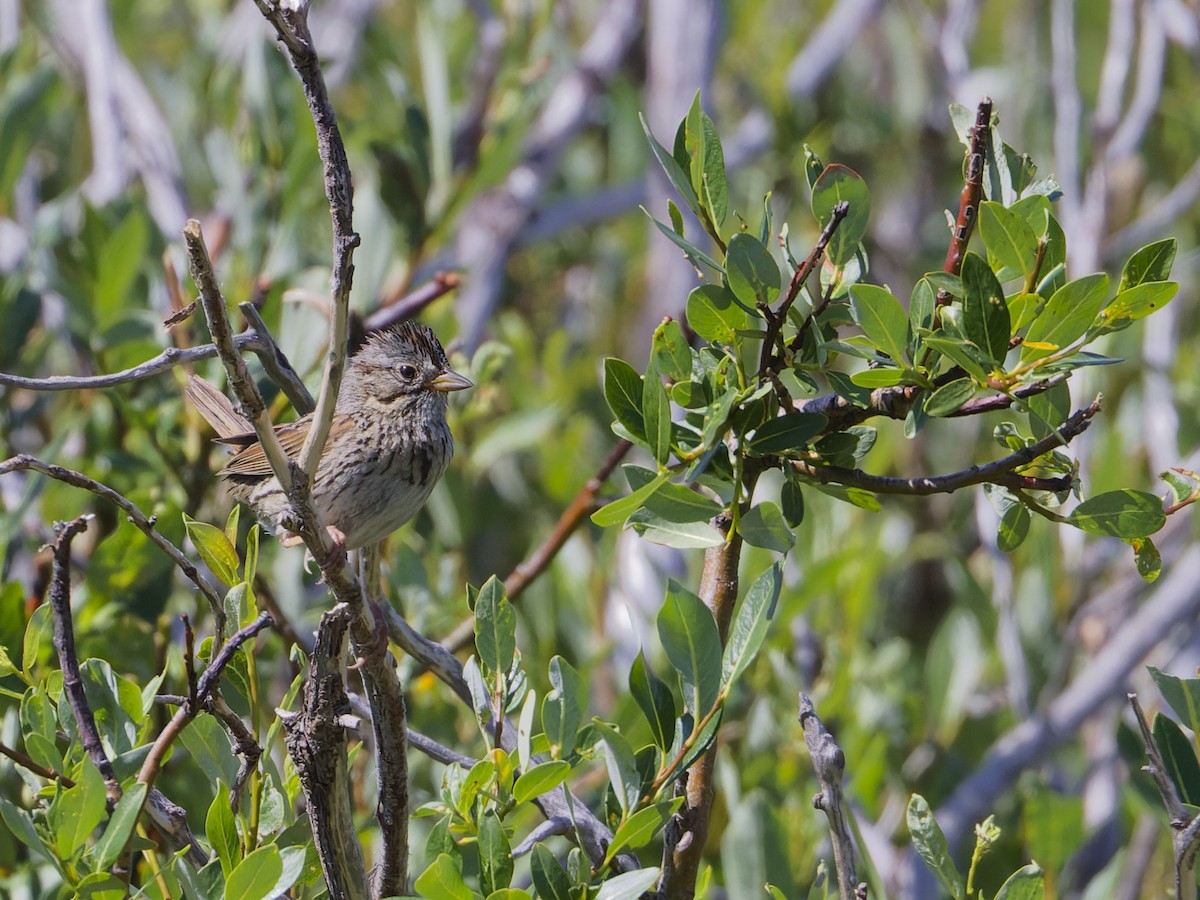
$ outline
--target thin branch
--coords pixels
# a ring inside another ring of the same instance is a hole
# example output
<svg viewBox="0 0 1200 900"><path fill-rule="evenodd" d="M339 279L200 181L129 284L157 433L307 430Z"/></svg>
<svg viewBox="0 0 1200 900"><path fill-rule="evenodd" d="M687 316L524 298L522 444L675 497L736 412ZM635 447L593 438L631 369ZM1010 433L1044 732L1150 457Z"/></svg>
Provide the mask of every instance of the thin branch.
<svg viewBox="0 0 1200 900"><path fill-rule="evenodd" d="M975 124L970 131L965 183L960 195L960 206L944 266L945 271L954 274L960 274L967 247L978 217L979 206L983 195L983 176L990 132L993 104L991 98L985 98L978 104Z"/></svg>
<svg viewBox="0 0 1200 900"><path fill-rule="evenodd" d="M8 758L17 765L30 771L46 779L60 782L64 788L72 788L76 782L67 776L52 769L38 764L24 753L0 742L0 754Z"/></svg>
<svg viewBox="0 0 1200 900"><path fill-rule="evenodd" d="M462 281L462 276L456 272L443 271L434 273L432 279L398 300L382 307L367 316L363 322L363 329L367 334L388 328L400 322L413 318L433 302L448 293L458 288Z"/></svg>
<svg viewBox="0 0 1200 900"><path fill-rule="evenodd" d="M354 269L352 254L361 241L352 224L353 192L352 176L333 107L330 101L307 20L308 2L279 3L272 0L256 0L259 9L276 30L278 38L285 46L302 83L306 101L315 125L318 151L323 164L325 189L332 221L333 259L331 290L329 353L311 427L299 458L299 466L311 480L314 476L330 430L347 357L349 301Z"/></svg>
<svg viewBox="0 0 1200 900"><path fill-rule="evenodd" d="M549 818L532 830L520 844L512 850L512 858L519 858L530 853L536 844L554 836L570 836L574 830L574 824L570 818L563 816Z"/></svg>
<svg viewBox="0 0 1200 900"><path fill-rule="evenodd" d="M116 491L78 472L48 463L26 454L22 454L0 462L0 476L19 470L30 470L39 472L54 479L89 491L111 502L127 514L128 520L147 536L159 549L163 551L189 580L196 585L210 605L219 631L224 629L224 616L222 596L178 547L156 530L156 518L147 516L132 502Z"/></svg>
<svg viewBox="0 0 1200 900"><path fill-rule="evenodd" d="M1069 490L1073 484L1072 478L1039 478L1015 474L1014 470L1067 443L1087 429L1091 420L1100 411L1101 401L1099 397L1091 405L1072 414L1055 432L1030 445L992 462L945 475L901 478L872 475L857 469L817 465L801 460L788 461L801 476L823 483L858 487L880 494L926 495L953 492L972 485L992 483L1020 490L1041 490L1055 492Z"/></svg>
<svg viewBox="0 0 1200 900"><path fill-rule="evenodd" d="M1171 777L1167 766L1154 740L1151 728L1136 694L1130 692L1127 697L1131 705L1141 733L1148 763L1144 768L1153 778L1168 813L1172 835L1175 876L1175 897L1181 900L1196 900L1197 893L1196 880L1193 870L1200 832L1200 817L1190 817Z"/></svg>
<svg viewBox="0 0 1200 900"><path fill-rule="evenodd" d="M442 644L429 640L418 633L389 605L382 608L389 627L389 636L407 653L432 672L450 688L468 708L474 708L471 695L462 674L462 664ZM602 865L613 834L590 810L583 802L561 787L537 798L535 802L546 819L561 816L573 817L576 826L575 839L595 866ZM515 749L517 728L509 721L503 729L504 750L511 752ZM637 861L630 854L620 854L613 864L615 871L628 871L638 867Z"/></svg>
<svg viewBox="0 0 1200 900"><path fill-rule="evenodd" d="M56 524L57 535L53 545L53 560L51 582L48 596L54 619L54 643L63 677L63 689L76 721L82 746L105 781L110 809L121 797L120 782L104 749L84 687L80 666L75 646L72 615L70 607L70 545L76 535L85 531L92 516L86 514L66 523Z"/></svg>
<svg viewBox="0 0 1200 900"><path fill-rule="evenodd" d="M0 372L0 386L47 392L101 389L149 379L174 368L212 358L218 355L217 347L212 343L188 348L169 347L156 356L140 364L114 373L92 376L52 376L44 378L31 378ZM312 399L302 381L278 346L252 304L240 304L252 326L233 338L235 348L256 353L268 375L284 392L301 414L312 409Z"/></svg>
<svg viewBox="0 0 1200 900"><path fill-rule="evenodd" d="M856 872L854 846L848 822L842 784L845 771L845 755L819 718L809 697L801 692L798 718L804 732L805 740L821 790L812 800L814 808L824 811L828 819L840 900L854 900L860 887Z"/></svg>
<svg viewBox="0 0 1200 900"><path fill-rule="evenodd" d="M274 623L269 613L261 613L253 622L233 635L225 642L195 683L194 690L189 676L189 695L156 739L141 767L138 776L138 782L153 786L168 751L183 730L216 698L220 678L223 671L243 644Z"/></svg>
<svg viewBox="0 0 1200 900"><path fill-rule="evenodd" d="M569 538L595 509L599 492L616 467L632 447L630 441L620 440L596 472L587 482L564 511L546 539L525 560L518 564L504 581L506 595L511 603L539 576L545 571ZM455 653L470 645L474 637L474 620L469 618L462 621L441 643L450 652Z"/></svg>

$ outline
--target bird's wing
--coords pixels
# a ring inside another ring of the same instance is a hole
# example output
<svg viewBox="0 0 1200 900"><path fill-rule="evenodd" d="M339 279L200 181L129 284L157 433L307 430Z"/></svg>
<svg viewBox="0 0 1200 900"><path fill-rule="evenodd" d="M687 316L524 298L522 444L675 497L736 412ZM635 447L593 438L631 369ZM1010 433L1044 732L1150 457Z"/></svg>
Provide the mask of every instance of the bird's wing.
<svg viewBox="0 0 1200 900"><path fill-rule="evenodd" d="M253 440L234 455L221 474L227 476L231 475L244 476L271 476L273 473L262 447L251 431L249 437ZM274 430L287 457L292 460L298 457L311 426L311 415L307 415L295 421L275 426ZM231 436L225 441L232 443L236 436Z"/></svg>

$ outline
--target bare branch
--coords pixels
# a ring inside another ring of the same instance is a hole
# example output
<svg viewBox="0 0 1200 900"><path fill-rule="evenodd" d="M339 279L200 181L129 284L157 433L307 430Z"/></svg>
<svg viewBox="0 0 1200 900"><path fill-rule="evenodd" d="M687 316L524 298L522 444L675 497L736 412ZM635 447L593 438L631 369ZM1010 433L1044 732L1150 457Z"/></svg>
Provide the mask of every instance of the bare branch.
<svg viewBox="0 0 1200 900"><path fill-rule="evenodd" d="M799 721L804 731L805 740L821 790L813 799L813 807L825 812L828 819L840 900L855 900L858 889L866 887L858 882L855 864L854 845L849 826L842 786L845 769L845 755L816 714L811 700L806 694L800 693Z"/></svg>
<svg viewBox="0 0 1200 900"><path fill-rule="evenodd" d="M130 522L140 530L169 557L186 577L193 582L208 601L219 631L224 631L224 616L222 596L187 557L170 541L155 529L156 520L147 516L132 502L114 490L78 472L45 462L29 455L22 454L0 462L0 476L18 470L33 470L59 481L87 490L110 501L125 512Z"/></svg>
<svg viewBox="0 0 1200 900"><path fill-rule="evenodd" d="M789 461L792 467L802 476L827 484L838 484L863 488L876 493L889 494L922 495L952 492L975 484L992 483L1020 490L1042 490L1054 492L1070 489L1074 481L1069 477L1045 479L1015 474L1014 470L1067 443L1087 429L1091 420L1100 411L1101 397L1069 417L1056 432L1001 459L945 475L901 478L872 475L857 469L818 465L800 460Z"/></svg>
<svg viewBox="0 0 1200 900"><path fill-rule="evenodd" d="M990 129L993 104L990 98L985 98L978 104L975 124L969 134L965 183L960 195L960 206L944 265L945 272L960 274L970 238L975 227L983 194L983 176Z"/></svg>
<svg viewBox="0 0 1200 900"><path fill-rule="evenodd" d="M330 206L333 236L329 352L312 424L299 458L299 465L309 479L313 477L328 436L343 375L348 346L349 299L353 276L353 254L361 239L352 226L353 188L352 177L333 107L330 101L307 21L308 3L280 3L273 0L255 0L263 15L275 28L280 41L285 45L303 86L306 101L315 124L318 150L323 166L326 195Z"/></svg>
<svg viewBox="0 0 1200 900"><path fill-rule="evenodd" d="M317 849L331 897L348 900L365 900L368 894L362 851L357 840L352 801L352 783L347 767L347 739L343 721L350 708L342 683L342 658L351 612L344 604L339 604L322 616L305 686L302 713L282 713L286 742L303 788Z"/></svg>
<svg viewBox="0 0 1200 900"><path fill-rule="evenodd" d="M70 546L75 536L87 530L91 515L83 515L68 523L56 523L51 580L48 597L54 622L54 644L63 678L63 692L67 699L76 723L82 747L104 780L109 811L114 808L122 795L120 782L105 751L85 689L75 644L72 614L70 606Z"/></svg>
<svg viewBox="0 0 1200 900"><path fill-rule="evenodd" d="M382 330L400 322L413 318L434 301L459 287L462 280L461 275L456 272L436 272L430 281L395 302L382 307L367 316L363 323L363 328L366 333Z"/></svg>

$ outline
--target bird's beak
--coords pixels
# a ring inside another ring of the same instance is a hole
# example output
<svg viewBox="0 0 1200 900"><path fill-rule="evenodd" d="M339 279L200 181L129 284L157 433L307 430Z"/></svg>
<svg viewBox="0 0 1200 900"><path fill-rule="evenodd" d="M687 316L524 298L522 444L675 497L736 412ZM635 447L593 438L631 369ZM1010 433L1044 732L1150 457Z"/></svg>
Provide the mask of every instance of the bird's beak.
<svg viewBox="0 0 1200 900"><path fill-rule="evenodd" d="M473 387L473 382L453 370L448 370L439 374L425 383L424 387L441 392L453 392Z"/></svg>

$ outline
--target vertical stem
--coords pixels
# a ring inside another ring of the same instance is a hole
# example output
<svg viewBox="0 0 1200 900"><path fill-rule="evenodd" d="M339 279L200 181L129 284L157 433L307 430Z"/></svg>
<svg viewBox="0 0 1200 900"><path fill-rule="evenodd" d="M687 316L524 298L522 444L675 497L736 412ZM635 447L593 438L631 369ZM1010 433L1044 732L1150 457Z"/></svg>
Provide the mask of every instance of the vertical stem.
<svg viewBox="0 0 1200 900"><path fill-rule="evenodd" d="M707 838L712 805L715 792L714 773L716 742L691 766L686 775L685 803L669 827L670 838L664 848L663 871L659 886L661 893L669 900L685 900L694 896L697 876ZM717 623L722 644L726 643L730 624L738 593L738 571L742 541L739 535L730 532L731 517L722 514L714 524L728 535L726 542L706 550L699 594L712 611ZM753 490L753 484L748 484L747 495Z"/></svg>

